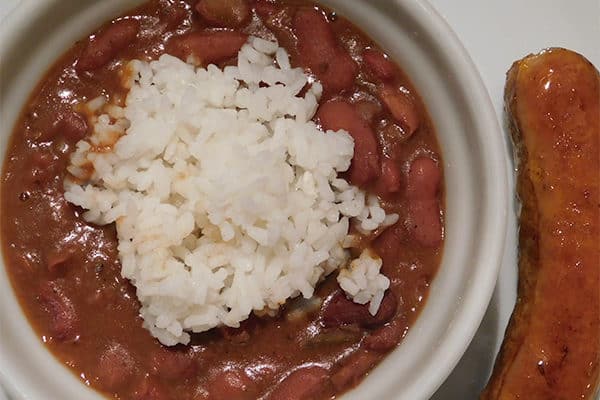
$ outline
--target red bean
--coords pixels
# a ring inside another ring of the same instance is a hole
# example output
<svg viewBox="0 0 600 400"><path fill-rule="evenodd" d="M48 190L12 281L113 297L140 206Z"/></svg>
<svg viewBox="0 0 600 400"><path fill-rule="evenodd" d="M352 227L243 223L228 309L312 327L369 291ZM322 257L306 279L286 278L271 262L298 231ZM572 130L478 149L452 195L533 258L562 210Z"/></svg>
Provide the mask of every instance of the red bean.
<svg viewBox="0 0 600 400"><path fill-rule="evenodd" d="M139 21L132 19L123 19L113 23L89 41L79 58L76 65L77 71L91 71L99 68L105 65L115 58L119 52L125 48L136 39L140 26Z"/></svg>
<svg viewBox="0 0 600 400"><path fill-rule="evenodd" d="M127 349L122 345L118 343L111 343L104 351L101 355L98 364L97 375L102 386L109 390L116 390L125 386L134 375L136 367L135 361Z"/></svg>
<svg viewBox="0 0 600 400"><path fill-rule="evenodd" d="M78 318L76 311L69 297L64 292L58 283L53 281L45 282L41 285L38 298L41 303L44 310L49 314L50 318L49 330L53 338L63 341L74 340L77 338Z"/></svg>
<svg viewBox="0 0 600 400"><path fill-rule="evenodd" d="M388 59L387 55L377 50L373 49L368 49L363 52L362 58L365 64L371 74L377 79L381 81L388 81L394 78L396 71L396 69L392 61Z"/></svg>
<svg viewBox="0 0 600 400"><path fill-rule="evenodd" d="M401 172L396 162L396 161L384 157L382 160L382 171L381 176L377 184L377 193L388 194L395 193L399 191L401 187Z"/></svg>
<svg viewBox="0 0 600 400"><path fill-rule="evenodd" d="M66 112L60 116L54 126L55 131L67 139L75 142L84 138L88 131L88 124L86 118L80 114L75 112Z"/></svg>
<svg viewBox="0 0 600 400"><path fill-rule="evenodd" d="M409 218L410 228L416 240L423 245L427 247L438 247L442 240L442 226L440 218L440 209L438 195L441 179L441 172L436 162L429 157L417 157L411 164L408 175L407 194L409 202Z"/></svg>
<svg viewBox="0 0 600 400"><path fill-rule="evenodd" d="M170 3L164 5L160 7L158 11L160 20L166 23L165 30L173 30L184 22L188 15L186 9L179 3Z"/></svg>
<svg viewBox="0 0 600 400"><path fill-rule="evenodd" d="M246 0L199 0L195 7L198 13L211 25L221 27L238 27L244 24L250 18L250 8L248 5Z"/></svg>
<svg viewBox="0 0 600 400"><path fill-rule="evenodd" d="M404 142L411 137L400 125L392 121L384 119L378 123L376 130L378 141L383 155L388 158L398 161L403 160L404 156Z"/></svg>
<svg viewBox="0 0 600 400"><path fill-rule="evenodd" d="M441 172L437 164L432 158L426 156L422 156L414 159L411 164L409 172L409 182L407 194L411 201L429 200L437 197L441 180Z"/></svg>
<svg viewBox="0 0 600 400"><path fill-rule="evenodd" d="M406 132L407 136L412 135L418 128L420 124L420 116L413 99L411 98L409 94L399 89L388 86L383 86L379 91L379 97L391 113L394 118L402 127Z"/></svg>
<svg viewBox="0 0 600 400"><path fill-rule="evenodd" d="M235 57L247 39L247 35L239 32L229 31L217 31L213 32L197 31L173 37L167 44L167 52L185 61L191 56L197 58L196 62L200 65L207 65L213 63L217 63Z"/></svg>
<svg viewBox="0 0 600 400"><path fill-rule="evenodd" d="M279 9L273 3L268 0L257 0L255 4L255 9L256 13L260 16L263 21L270 18L273 15L277 13Z"/></svg>
<svg viewBox="0 0 600 400"><path fill-rule="evenodd" d="M339 391L346 389L356 384L359 380L363 378L366 373L370 371L379 360L381 356L375 353L368 351L360 350L353 354L344 361L344 365L331 377L334 387Z"/></svg>
<svg viewBox="0 0 600 400"><path fill-rule="evenodd" d="M396 270L398 262L397 260L402 259L401 256L403 249L399 244L406 240L407 235L405 226L401 223L397 223L385 229L374 241L372 245L375 252L377 254L381 257L383 261L382 272L390 279L392 278L388 273L383 271L390 270Z"/></svg>
<svg viewBox="0 0 600 400"><path fill-rule="evenodd" d="M209 387L209 400L252 400L256 398L257 390L254 383L243 370L231 369L226 369L216 374L211 381Z"/></svg>
<svg viewBox="0 0 600 400"><path fill-rule="evenodd" d="M267 398L269 400L305 400L317 398L321 398L323 394L329 390L329 372L324 368L317 366L310 366L302 368L296 370L279 383Z"/></svg>
<svg viewBox="0 0 600 400"><path fill-rule="evenodd" d="M317 115L324 129L329 130L335 130L344 129L354 138L354 155L350 169L350 181L354 184L362 187L380 175L379 156L375 134L368 124L361 118L354 106L343 100L332 100L323 104L319 109Z"/></svg>
<svg viewBox="0 0 600 400"><path fill-rule="evenodd" d="M385 353L396 346L404 335L406 328L396 321L393 321L389 324L381 327L366 336L363 342L364 345L367 349Z"/></svg>
<svg viewBox="0 0 600 400"><path fill-rule="evenodd" d="M197 370L197 366L192 356L184 351L172 349L161 349L151 358L151 368L153 373L164 379L171 380L176 380L188 378L194 376Z"/></svg>
<svg viewBox="0 0 600 400"><path fill-rule="evenodd" d="M322 84L326 95L336 94L345 89L349 89L353 84L358 72L358 67L352 58L340 45L323 13L313 8L302 8L296 13L293 24L296 35L299 55L301 65L311 70L318 78Z"/></svg>
<svg viewBox="0 0 600 400"><path fill-rule="evenodd" d="M397 302L395 294L388 289L384 296L378 311L374 316L369 313L368 304L361 305L349 300L342 291L335 292L324 306L322 313L322 318L323 324L327 327L355 324L365 327L370 327L384 324L394 317L397 307Z"/></svg>

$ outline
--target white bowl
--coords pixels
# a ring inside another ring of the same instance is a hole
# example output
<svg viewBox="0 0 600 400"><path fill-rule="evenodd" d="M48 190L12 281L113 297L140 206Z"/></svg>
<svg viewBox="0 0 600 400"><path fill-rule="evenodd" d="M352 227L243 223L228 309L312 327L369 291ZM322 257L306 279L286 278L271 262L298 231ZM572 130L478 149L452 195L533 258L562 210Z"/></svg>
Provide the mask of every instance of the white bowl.
<svg viewBox="0 0 600 400"><path fill-rule="evenodd" d="M506 227L508 196L501 131L486 90L470 58L452 30L425 0L322 0L323 4L330 6L359 26L398 61L420 93L437 129L443 155L446 187L446 234L445 249L441 267L431 286L429 298L420 316L400 346L393 352L355 389L343 396L343 400L386 399L411 400L428 399L447 377L466 349L482 319L492 293L500 263ZM97 26L142 1L138 0L22 0L21 4L1 25L0 32L0 151L4 159L8 139L16 119L29 94L50 64L76 40L84 37ZM4 268L0 268L0 378L14 397L35 400L63 399L96 400L102 397L81 383L78 378L52 356L33 332L19 307Z"/></svg>

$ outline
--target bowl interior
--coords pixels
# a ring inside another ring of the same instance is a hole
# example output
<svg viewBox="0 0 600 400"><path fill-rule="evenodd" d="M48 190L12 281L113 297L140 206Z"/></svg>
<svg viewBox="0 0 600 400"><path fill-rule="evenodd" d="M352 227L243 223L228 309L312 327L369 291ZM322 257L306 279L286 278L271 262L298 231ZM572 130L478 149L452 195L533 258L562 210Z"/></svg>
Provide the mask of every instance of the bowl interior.
<svg viewBox="0 0 600 400"><path fill-rule="evenodd" d="M399 348L392 353L355 389L343 396L345 400L374 399L428 399L446 378L465 350L480 322L491 296L499 266L505 233L505 219L508 199L501 134L490 101L477 72L458 40L440 16L424 0L375 0L368 2L357 0L322 0L324 4L332 7L351 20L382 46L401 66L410 78L423 99L437 130L443 154L446 191L446 240L442 265L432 285L426 306ZM0 151L4 160L10 132L23 104L49 65L67 48L105 21L141 2L137 0L72 0L23 0L22 5L1 25L0 34ZM11 386L10 390L28 399L75 398L83 400L100 399L99 395L89 390L72 374L49 354L30 328L18 305L4 269L0 267L0 345L4 352L0 362L0 378Z"/></svg>

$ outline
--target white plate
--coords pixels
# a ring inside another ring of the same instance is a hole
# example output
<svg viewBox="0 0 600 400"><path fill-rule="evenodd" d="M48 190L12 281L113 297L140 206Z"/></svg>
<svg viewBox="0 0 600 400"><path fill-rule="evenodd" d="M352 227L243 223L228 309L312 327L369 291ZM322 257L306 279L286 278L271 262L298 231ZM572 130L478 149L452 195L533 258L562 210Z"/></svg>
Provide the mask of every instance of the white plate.
<svg viewBox="0 0 600 400"><path fill-rule="evenodd" d="M598 67L600 63L600 46L596 43L600 35L600 3L596 0L514 0L492 1L470 0L429 0L443 14L459 36L479 69L492 98L499 119L503 122L503 91L505 74L512 62L528 54L552 46L567 47L583 54ZM503 265L493 298L480 328L467 352L447 381L431 400L476 399L490 372L516 297L517 272L516 267L516 214L509 215L508 233ZM0 0L0 18L6 16L9 11L17 5L19 0ZM506 140L507 156L510 143ZM515 186L511 172L511 185Z"/></svg>

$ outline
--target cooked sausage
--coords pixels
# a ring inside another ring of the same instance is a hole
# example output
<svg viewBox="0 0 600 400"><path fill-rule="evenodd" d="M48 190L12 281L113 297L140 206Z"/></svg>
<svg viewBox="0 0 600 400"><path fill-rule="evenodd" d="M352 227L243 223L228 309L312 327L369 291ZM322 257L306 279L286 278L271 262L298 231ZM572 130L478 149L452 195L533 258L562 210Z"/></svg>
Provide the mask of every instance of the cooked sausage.
<svg viewBox="0 0 600 400"><path fill-rule="evenodd" d="M518 398L532 400L591 399L597 388L600 374L600 129L600 74L584 57L566 49L549 49L538 55L530 55L515 63L509 71L505 91L505 102L514 145L517 151L519 165L517 192L522 204L519 237L519 281L517 301L491 379L482 395L481 400L510 400Z"/></svg>
<svg viewBox="0 0 600 400"><path fill-rule="evenodd" d="M210 25L221 27L239 27L249 20L250 14L250 8L246 0L200 0L196 5L195 9Z"/></svg>
<svg viewBox="0 0 600 400"><path fill-rule="evenodd" d="M45 282L41 285L38 298L44 309L49 315L51 321L49 325L50 333L54 339L63 341L72 340L76 340L78 333L78 319L76 311L69 297L64 292L58 283L53 281Z"/></svg>
<svg viewBox="0 0 600 400"><path fill-rule="evenodd" d="M368 124L362 119L353 105L344 100L335 99L327 102L321 105L317 113L317 117L325 130L337 130L344 129L354 138L354 155L350 169L350 181L354 184L362 187L380 175L379 156L375 134Z"/></svg>
<svg viewBox="0 0 600 400"><path fill-rule="evenodd" d="M269 400L308 400L318 398L327 392L329 383L329 372L324 368L317 366L311 366L297 369L279 383L267 398Z"/></svg>
<svg viewBox="0 0 600 400"><path fill-rule="evenodd" d="M335 292L325 304L322 313L322 318L323 324L327 327L331 327L349 324L356 324L366 327L378 326L386 323L394 316L397 309L397 300L393 292L388 289L384 296L379 309L374 316L370 314L367 304L363 305L355 303L347 298L343 292L339 291Z"/></svg>
<svg viewBox="0 0 600 400"><path fill-rule="evenodd" d="M432 247L438 247L442 240L442 225L440 217L440 208L438 196L441 180L441 172L439 167L435 161L429 157L425 156L421 156L412 161L408 174L407 191L407 195L409 202L409 228L414 236L423 246Z"/></svg>
<svg viewBox="0 0 600 400"><path fill-rule="evenodd" d="M313 8L302 8L296 14L293 22L294 30L298 40L297 45L301 64L312 71L322 83L325 95L332 95L351 87L358 73L358 67L350 56L339 44L328 22L323 13Z"/></svg>
<svg viewBox="0 0 600 400"><path fill-rule="evenodd" d="M77 61L76 68L79 71L91 71L99 68L105 65L115 58L119 52L133 42L137 36L140 26L138 21L134 19L123 19L113 23L89 41Z"/></svg>
<svg viewBox="0 0 600 400"><path fill-rule="evenodd" d="M409 93L394 87L385 85L379 90L379 97L395 119L402 127L406 132L406 136L411 136L418 128L420 124L420 117L414 101Z"/></svg>
<svg viewBox="0 0 600 400"><path fill-rule="evenodd" d="M213 63L217 63L235 57L247 39L247 35L233 31L217 31L213 32L197 31L173 37L167 44L167 52L185 61L191 56L195 58L197 65L207 65Z"/></svg>

